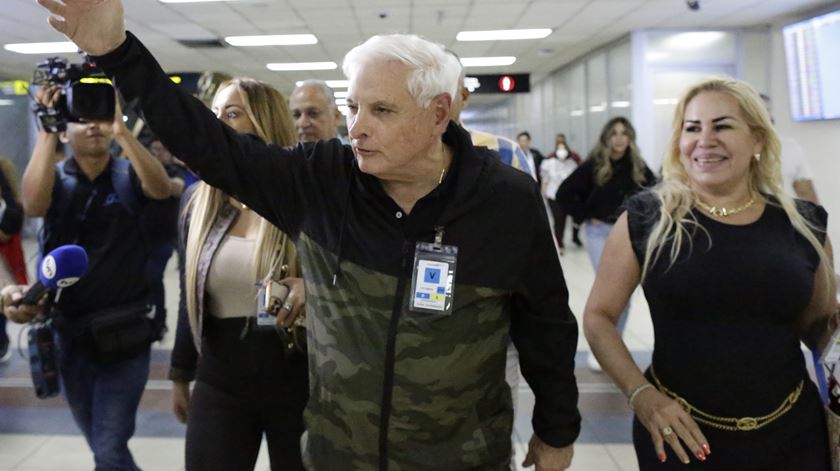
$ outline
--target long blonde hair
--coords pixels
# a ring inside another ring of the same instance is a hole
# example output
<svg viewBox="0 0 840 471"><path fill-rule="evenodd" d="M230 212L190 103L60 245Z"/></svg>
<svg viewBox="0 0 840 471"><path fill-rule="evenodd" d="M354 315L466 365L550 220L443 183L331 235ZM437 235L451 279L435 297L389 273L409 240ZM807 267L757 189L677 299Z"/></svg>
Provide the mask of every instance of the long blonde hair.
<svg viewBox="0 0 840 471"><path fill-rule="evenodd" d="M241 93L246 113L253 124L257 134L267 143L282 146L288 146L297 143L293 124L287 104L287 99L278 91L269 85L259 81L247 78L236 78L225 82L218 87L216 95L229 86L236 86ZM192 326L196 325L197 313L197 304L196 281L201 250L220 211L228 202L228 194L203 182L198 182L197 187L187 204L190 214L189 231L186 244L185 279L187 313ZM287 265L286 276L299 276L299 268L294 245L287 235L261 217L254 256L255 280L263 278L276 267Z"/></svg>
<svg viewBox="0 0 840 471"><path fill-rule="evenodd" d="M629 153L632 165L632 177L635 183L642 186L646 183L645 170L646 167L636 144L636 133L634 128L627 118L618 116L611 119L605 124L600 135L598 142L590 152L588 158L594 160L595 166L594 172L595 176L595 181L598 186L602 186L612 177L613 169L612 149L609 141L612 134L613 127L617 124L622 124L625 128L629 138L629 144L626 153Z"/></svg>
<svg viewBox="0 0 840 471"><path fill-rule="evenodd" d="M749 187L751 193L772 196L778 203L767 200L767 204L777 205L784 210L795 229L811 244L818 254L829 281L833 275L833 268L820 242L813 233L814 227L797 211L795 201L783 191L781 172L781 144L765 107L757 92L747 83L739 80L714 78L693 86L678 103L674 117L672 134L663 164L662 181L653 190L661 202L659 219L648 238L642 271L642 280L660 256L666 243L671 242L669 258L671 266L675 263L682 247L686 243L691 244L690 224L695 229L703 230L691 212L696 200L690 188L688 175L681 161L680 141L682 133L685 109L689 102L702 93L709 92L723 93L736 99L745 121L755 139L764 144L760 160L751 159Z"/></svg>

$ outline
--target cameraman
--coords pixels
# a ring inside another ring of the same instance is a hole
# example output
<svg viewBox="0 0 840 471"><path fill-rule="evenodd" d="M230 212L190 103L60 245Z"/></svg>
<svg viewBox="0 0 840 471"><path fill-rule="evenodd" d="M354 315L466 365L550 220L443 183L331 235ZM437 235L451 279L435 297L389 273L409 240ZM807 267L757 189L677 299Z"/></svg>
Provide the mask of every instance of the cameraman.
<svg viewBox="0 0 840 471"><path fill-rule="evenodd" d="M139 213L150 199L164 199L170 196L170 183L162 165L136 140L124 124L118 100L112 120L88 120L75 116L60 135L41 131L23 177L22 202L26 216L44 218L42 255L64 244L78 244L86 250L89 258L88 271L77 284L63 290L59 298L46 299L44 314L52 317L56 332L56 343L60 351L58 366L65 396L75 419L93 452L96 470L138 470L126 443L134 432L136 412L149 374L151 331L150 313L146 307L148 292L144 271L149 250L142 236ZM15 322L26 322L34 317L36 309L9 306L19 295L20 288L4 290L5 314ZM36 99L40 105L50 108L58 106L61 88L47 85L39 90ZM58 164L53 162L57 139L70 146L71 156ZM116 139L130 160L130 168L110 154L111 144ZM130 344L125 340L138 325L149 330L149 336ZM104 340L103 332L121 340L115 344ZM127 169L121 184L117 169Z"/></svg>

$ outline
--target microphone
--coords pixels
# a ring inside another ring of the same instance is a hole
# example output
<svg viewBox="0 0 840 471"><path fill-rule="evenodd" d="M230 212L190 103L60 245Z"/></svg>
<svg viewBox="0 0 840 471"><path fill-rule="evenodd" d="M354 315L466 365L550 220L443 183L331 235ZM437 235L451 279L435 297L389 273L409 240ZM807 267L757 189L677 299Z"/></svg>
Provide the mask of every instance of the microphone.
<svg viewBox="0 0 840 471"><path fill-rule="evenodd" d="M48 253L41 261L39 271L39 280L28 289L19 303L25 305L35 305L38 301L48 290L65 288L74 285L86 271L88 266L88 258L85 249L77 245L65 245L57 248Z"/></svg>

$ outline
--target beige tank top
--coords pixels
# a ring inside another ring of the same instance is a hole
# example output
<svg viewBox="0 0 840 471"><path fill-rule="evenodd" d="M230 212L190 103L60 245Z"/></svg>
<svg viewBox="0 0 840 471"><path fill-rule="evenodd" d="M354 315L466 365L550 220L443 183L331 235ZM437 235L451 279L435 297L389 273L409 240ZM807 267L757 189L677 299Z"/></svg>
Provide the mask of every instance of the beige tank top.
<svg viewBox="0 0 840 471"><path fill-rule="evenodd" d="M217 318L255 316L257 307L256 299L258 290L255 279L254 252L256 248L256 239L250 239L229 235L225 235L220 244L210 265L206 287L205 297L209 314Z"/></svg>

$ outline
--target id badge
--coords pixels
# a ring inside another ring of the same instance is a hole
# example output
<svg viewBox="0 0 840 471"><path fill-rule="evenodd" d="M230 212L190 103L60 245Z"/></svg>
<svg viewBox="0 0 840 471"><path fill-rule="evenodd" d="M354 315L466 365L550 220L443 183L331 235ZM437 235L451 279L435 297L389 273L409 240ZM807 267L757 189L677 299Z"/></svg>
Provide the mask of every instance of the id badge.
<svg viewBox="0 0 840 471"><path fill-rule="evenodd" d="M417 242L415 252L414 267L412 276L410 310L416 312L439 314L451 314L453 304L455 275L458 249L456 246L444 245L436 243Z"/></svg>
<svg viewBox="0 0 840 471"><path fill-rule="evenodd" d="M289 288L285 285L279 283L270 279L268 279L263 282L258 284L259 287L257 299L257 326L262 327L275 326L276 321L275 317L280 305L285 301L289 293Z"/></svg>
<svg viewBox="0 0 840 471"><path fill-rule="evenodd" d="M256 322L257 326L262 327L273 326L275 323L274 317L269 314L270 306L267 302L266 292L267 294L266 285L260 282L257 297L257 311Z"/></svg>

